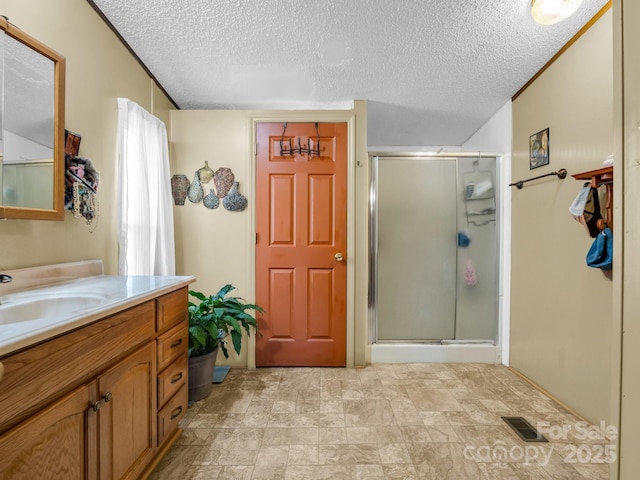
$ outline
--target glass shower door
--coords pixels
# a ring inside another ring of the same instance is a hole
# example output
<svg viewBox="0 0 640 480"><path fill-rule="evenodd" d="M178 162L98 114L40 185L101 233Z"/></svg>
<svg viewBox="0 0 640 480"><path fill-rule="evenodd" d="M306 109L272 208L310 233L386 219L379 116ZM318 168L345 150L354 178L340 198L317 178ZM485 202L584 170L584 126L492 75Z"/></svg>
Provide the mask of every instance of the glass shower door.
<svg viewBox="0 0 640 480"><path fill-rule="evenodd" d="M457 170L455 158L373 157L374 225L373 230L377 252L375 278L376 341L428 341L454 338L456 317L457 219Z"/></svg>

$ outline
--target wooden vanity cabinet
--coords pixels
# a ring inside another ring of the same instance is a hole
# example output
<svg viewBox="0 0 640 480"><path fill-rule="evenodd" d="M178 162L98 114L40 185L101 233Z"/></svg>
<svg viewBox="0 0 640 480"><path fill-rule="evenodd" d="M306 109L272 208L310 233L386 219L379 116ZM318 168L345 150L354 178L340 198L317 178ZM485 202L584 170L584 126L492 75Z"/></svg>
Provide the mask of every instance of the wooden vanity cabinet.
<svg viewBox="0 0 640 480"><path fill-rule="evenodd" d="M80 387L64 397L58 400L36 415L0 437L0 478L9 480L46 479L60 479L79 480L97 478L96 463L96 443L86 441L96 437L96 415L89 411L87 407L92 402L94 384Z"/></svg>
<svg viewBox="0 0 640 480"><path fill-rule="evenodd" d="M97 379L99 396L98 424L99 428L98 444L99 450L99 479L137 478L155 454L156 438L154 372L154 357L155 349L153 344L147 344L109 370Z"/></svg>
<svg viewBox="0 0 640 480"><path fill-rule="evenodd" d="M187 339L187 288L180 289L43 343L1 358L6 370L0 385L0 479L132 479L145 477L180 434L178 422L187 411L187 340L177 343L176 337ZM158 369L159 350L167 337L172 339L162 370ZM184 334L175 335L183 328Z"/></svg>
<svg viewBox="0 0 640 480"><path fill-rule="evenodd" d="M164 313L157 318L162 318L162 322L158 321L157 352L157 425L158 445L161 446L179 432L178 424L188 410L188 389L187 385L188 369L188 321L186 292L175 292L158 299L158 309Z"/></svg>

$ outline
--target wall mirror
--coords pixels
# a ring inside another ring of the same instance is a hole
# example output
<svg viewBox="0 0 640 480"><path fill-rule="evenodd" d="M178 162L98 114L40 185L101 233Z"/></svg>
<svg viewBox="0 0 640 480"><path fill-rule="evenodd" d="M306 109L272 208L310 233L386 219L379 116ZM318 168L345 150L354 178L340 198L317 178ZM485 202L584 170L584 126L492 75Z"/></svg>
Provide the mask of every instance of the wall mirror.
<svg viewBox="0 0 640 480"><path fill-rule="evenodd" d="M64 216L64 85L65 58L8 22L6 18L0 17L0 92L4 92L0 99L0 182L3 191L0 200L0 218L62 220Z"/></svg>

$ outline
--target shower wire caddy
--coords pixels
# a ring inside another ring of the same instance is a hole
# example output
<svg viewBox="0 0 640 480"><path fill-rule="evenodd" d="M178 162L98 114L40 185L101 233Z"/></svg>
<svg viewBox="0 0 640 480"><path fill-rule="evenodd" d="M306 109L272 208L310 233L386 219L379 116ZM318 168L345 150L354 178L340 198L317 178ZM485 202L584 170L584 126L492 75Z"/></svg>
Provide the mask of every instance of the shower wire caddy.
<svg viewBox="0 0 640 480"><path fill-rule="evenodd" d="M463 192L463 196L465 204L465 212L467 221L467 225L483 226L496 221L496 207L494 183L491 171L480 170L478 160L473 162L473 170L462 175L464 185Z"/></svg>

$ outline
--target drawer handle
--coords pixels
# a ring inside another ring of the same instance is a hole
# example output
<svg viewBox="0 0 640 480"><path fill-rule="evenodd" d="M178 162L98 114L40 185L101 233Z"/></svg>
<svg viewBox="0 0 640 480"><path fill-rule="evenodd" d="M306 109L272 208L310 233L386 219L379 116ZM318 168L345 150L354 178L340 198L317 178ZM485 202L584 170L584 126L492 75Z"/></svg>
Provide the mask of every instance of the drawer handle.
<svg viewBox="0 0 640 480"><path fill-rule="evenodd" d="M181 337L180 339L179 339L171 344L170 347L172 349L177 347L181 345L183 340Z"/></svg>
<svg viewBox="0 0 640 480"><path fill-rule="evenodd" d="M174 410L174 411L171 415L170 420L173 420L179 416L182 412L182 406L179 406L178 408Z"/></svg>
<svg viewBox="0 0 640 480"><path fill-rule="evenodd" d="M183 374L184 373L180 372L171 379L170 383L173 384L177 383L179 381L183 378Z"/></svg>

